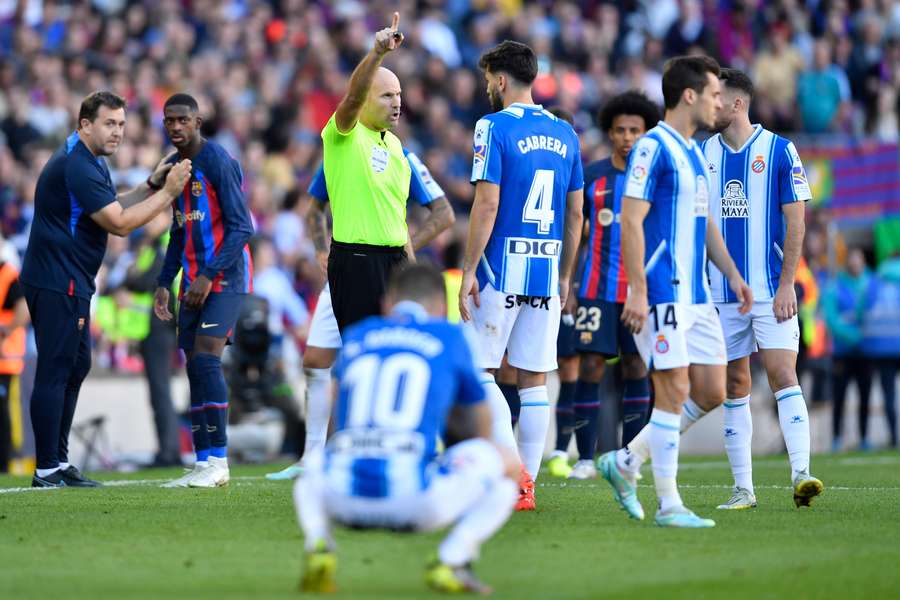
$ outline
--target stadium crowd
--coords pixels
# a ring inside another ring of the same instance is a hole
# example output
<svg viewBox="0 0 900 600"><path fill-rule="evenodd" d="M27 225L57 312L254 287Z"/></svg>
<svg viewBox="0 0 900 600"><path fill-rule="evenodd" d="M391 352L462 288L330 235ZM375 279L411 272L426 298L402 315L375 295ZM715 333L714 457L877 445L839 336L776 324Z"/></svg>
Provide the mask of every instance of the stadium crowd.
<svg viewBox="0 0 900 600"><path fill-rule="evenodd" d="M110 162L114 184L128 189L144 181L168 147L162 125L162 104L170 94L186 89L197 97L206 116L204 134L222 144L243 168L245 193L258 233L272 239L276 262L288 276L298 299L311 306L325 281L303 225L311 200L304 192L322 157L319 133L343 95L349 73L369 47L372 33L394 9L403 13L406 50L389 60L403 86L403 115L396 135L424 160L460 217L456 229L439 237L424 253L440 264L448 244L463 237L471 200L472 127L480 116L490 111L477 61L483 51L506 37L529 43L539 56L534 100L573 112L585 163L607 156L610 150L596 120L600 106L614 94L636 87L661 104L661 69L667 56L704 52L753 75L758 92L753 118L776 132L791 134L842 134L897 142L900 134L900 3L894 0L654 0L561 2L504 0L338 1L332 2L232 0L128 2L117 0L50 2L33 1L0 3L0 231L4 239L2 258L15 264L27 245L36 178L52 152L72 130L79 101L93 90L109 89L128 100L126 139ZM840 279L829 276L828 214L810 211L806 259L818 297L807 296L807 320L833 325L838 317L822 308L838 295ZM122 291L129 268L140 253L140 235L127 239L112 237L97 291L120 306L130 302ZM96 319L97 365L133 372L142 370L131 331L112 331ZM828 345L811 326L803 331L813 359L828 358ZM302 346L304 311L294 308L290 331ZM839 251L837 264L852 270L851 278L871 271L844 259L855 251ZM866 302L862 292L853 311L862 329Z"/></svg>

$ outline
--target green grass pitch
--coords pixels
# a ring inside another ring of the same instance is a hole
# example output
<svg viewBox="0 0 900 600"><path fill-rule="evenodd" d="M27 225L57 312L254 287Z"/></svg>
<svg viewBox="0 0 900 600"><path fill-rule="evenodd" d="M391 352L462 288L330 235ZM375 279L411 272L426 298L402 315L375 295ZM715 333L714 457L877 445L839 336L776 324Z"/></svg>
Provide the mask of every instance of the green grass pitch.
<svg viewBox="0 0 900 600"><path fill-rule="evenodd" d="M713 530L667 530L631 521L615 506L604 481L568 482L542 475L537 487L538 512L516 515L484 549L476 572L496 589L495 598L791 598L897 598L900 593L900 453L877 453L813 457L813 473L824 481L827 489L810 510L793 507L786 457L761 458L754 463L759 509L724 513L713 508L729 496L730 475L724 458L686 459L678 475L686 504L703 516L714 517L719 525ZM156 485L176 471L148 471L129 476L107 475L114 484L100 490L14 490L29 483L26 478L0 477L0 598L295 598L303 542L293 514L290 483L265 481L263 467L235 467L229 488L214 490L159 489ZM423 585L422 568L441 536L338 531L340 598L434 598ZM656 502L647 467L640 495L649 517Z"/></svg>

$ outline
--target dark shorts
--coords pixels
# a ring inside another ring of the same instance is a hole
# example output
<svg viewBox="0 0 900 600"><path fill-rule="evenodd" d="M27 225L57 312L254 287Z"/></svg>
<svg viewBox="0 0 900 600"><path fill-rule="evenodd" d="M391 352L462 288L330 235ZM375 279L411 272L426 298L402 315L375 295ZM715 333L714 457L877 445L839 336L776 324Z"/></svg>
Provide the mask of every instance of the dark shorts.
<svg viewBox="0 0 900 600"><path fill-rule="evenodd" d="M392 271L408 261L404 247L373 246L364 244L349 244L332 240L328 261L328 276L333 312L339 329L342 333L349 326L368 317L380 315L382 310L381 302Z"/></svg>
<svg viewBox="0 0 900 600"><path fill-rule="evenodd" d="M210 293L202 306L199 310L187 309L183 302L179 305L177 325L178 347L188 352L193 349L195 339L198 335L219 338L226 338L228 344L232 343L233 330L237 322L245 295L241 294Z"/></svg>
<svg viewBox="0 0 900 600"><path fill-rule="evenodd" d="M620 318L625 304L579 298L575 322L576 337L575 346L578 353L593 353L602 355L608 358L612 358L622 354L634 354L638 353L632 333L625 327Z"/></svg>
<svg viewBox="0 0 900 600"><path fill-rule="evenodd" d="M562 315L557 339L557 358L569 358L575 356L577 353L575 345L576 339L576 334L573 315Z"/></svg>

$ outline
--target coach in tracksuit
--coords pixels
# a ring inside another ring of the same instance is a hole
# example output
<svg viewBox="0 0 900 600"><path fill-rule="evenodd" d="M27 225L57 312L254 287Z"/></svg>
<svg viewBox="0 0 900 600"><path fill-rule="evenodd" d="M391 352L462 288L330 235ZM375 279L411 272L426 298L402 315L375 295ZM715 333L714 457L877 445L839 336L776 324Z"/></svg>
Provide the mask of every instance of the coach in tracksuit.
<svg viewBox="0 0 900 600"><path fill-rule="evenodd" d="M20 279L33 324L38 352L35 382L31 398L31 414L37 453L37 465L32 487L96 487L98 483L85 478L68 460L68 437L81 384L90 369L89 304L95 289L94 281L105 253L108 232L122 237L142 226L171 205L190 176L191 161L183 161L174 166L161 163L144 184L129 192L116 195L104 157L114 153L123 139L125 120L125 101L109 91L91 93L81 104L77 128L44 166L36 186L35 212Z"/></svg>

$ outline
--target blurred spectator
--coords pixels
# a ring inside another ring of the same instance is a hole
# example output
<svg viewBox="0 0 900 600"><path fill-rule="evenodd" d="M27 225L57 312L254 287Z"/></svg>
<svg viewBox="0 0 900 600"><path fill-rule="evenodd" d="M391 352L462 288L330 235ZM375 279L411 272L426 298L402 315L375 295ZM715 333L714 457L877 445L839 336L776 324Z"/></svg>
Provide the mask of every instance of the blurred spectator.
<svg viewBox="0 0 900 600"><path fill-rule="evenodd" d="M813 66L802 74L798 82L798 93L797 102L804 131L810 133L821 133L836 130L846 112L846 108L840 82L834 72L835 67L831 60L831 48L827 39L819 39L814 44Z"/></svg>
<svg viewBox="0 0 900 600"><path fill-rule="evenodd" d="M825 319L833 340L833 355L834 359L832 375L833 395L833 452L842 449L842 433L844 409L847 389L852 380L856 382L859 398L859 421L860 449L868 449L868 415L872 374L870 362L862 353L862 302L869 283L870 275L863 251L858 248L853 248L848 252L847 269L839 272L826 286L823 296L823 310Z"/></svg>
<svg viewBox="0 0 900 600"><path fill-rule="evenodd" d="M863 354L872 361L879 375L882 388L885 414L888 426L891 447L897 448L896 379L900 362L900 255L882 262L875 275L871 277L862 301L863 310L862 325L862 346Z"/></svg>
<svg viewBox="0 0 900 600"><path fill-rule="evenodd" d="M754 105L760 118L776 131L791 130L794 124L795 106L798 76L803 66L803 60L798 51L789 44L789 30L787 24L779 23L773 26L769 40L769 46L760 52L753 67L753 74L757 95Z"/></svg>

